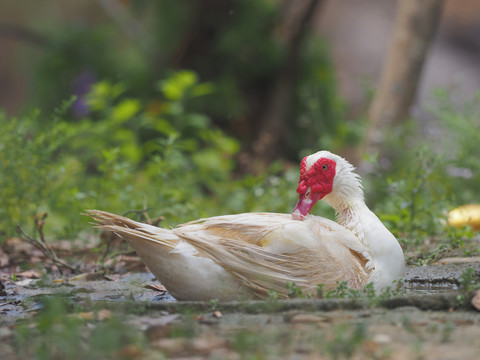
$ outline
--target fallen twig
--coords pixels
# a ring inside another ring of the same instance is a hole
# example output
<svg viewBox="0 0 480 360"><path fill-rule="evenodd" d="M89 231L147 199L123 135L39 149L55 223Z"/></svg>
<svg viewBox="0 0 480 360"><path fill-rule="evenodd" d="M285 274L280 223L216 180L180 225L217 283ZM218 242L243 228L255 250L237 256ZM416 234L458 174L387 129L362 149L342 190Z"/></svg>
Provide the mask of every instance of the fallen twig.
<svg viewBox="0 0 480 360"><path fill-rule="evenodd" d="M29 235L22 229L20 225L17 225L16 229L21 238L26 241L38 248L43 254L51 260L54 264L58 266L61 272L60 268L67 268L74 273L79 273L79 270L63 261L63 260L59 259L54 251L48 247L43 236L43 233L40 233L41 241ZM37 225L37 218L36 223Z"/></svg>
<svg viewBox="0 0 480 360"><path fill-rule="evenodd" d="M46 245L45 239L43 231L43 227L45 223L45 220L48 215L47 212L46 212L39 214L41 213L36 214L34 218L35 224L35 226L39 234L41 242ZM52 251L51 249L48 250Z"/></svg>
<svg viewBox="0 0 480 360"><path fill-rule="evenodd" d="M111 244L113 239L114 234L112 231L109 235L109 239L107 241L105 250L102 257L100 261L100 263L104 263L107 258L108 252L109 254Z"/></svg>

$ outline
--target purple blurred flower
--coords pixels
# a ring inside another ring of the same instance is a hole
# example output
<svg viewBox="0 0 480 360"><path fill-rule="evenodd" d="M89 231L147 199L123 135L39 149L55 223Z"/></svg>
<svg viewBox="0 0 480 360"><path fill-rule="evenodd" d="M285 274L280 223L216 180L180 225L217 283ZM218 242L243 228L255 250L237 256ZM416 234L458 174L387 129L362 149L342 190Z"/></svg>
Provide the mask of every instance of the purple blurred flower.
<svg viewBox="0 0 480 360"><path fill-rule="evenodd" d="M73 94L77 96L76 101L72 105L72 111L75 117L79 118L84 117L89 114L89 107L86 100L86 97L95 81L95 77L92 71L86 69L81 72L73 81L72 87L73 91Z"/></svg>

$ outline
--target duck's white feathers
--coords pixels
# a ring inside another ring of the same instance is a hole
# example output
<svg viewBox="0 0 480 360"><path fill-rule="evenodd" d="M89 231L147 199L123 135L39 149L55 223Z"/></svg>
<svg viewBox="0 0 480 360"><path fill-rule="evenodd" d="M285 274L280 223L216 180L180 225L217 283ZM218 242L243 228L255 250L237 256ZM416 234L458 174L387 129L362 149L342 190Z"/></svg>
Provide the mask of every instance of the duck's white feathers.
<svg viewBox="0 0 480 360"><path fill-rule="evenodd" d="M86 212L95 219L99 228L115 232L129 242L152 272L176 298L203 300L214 298L227 300L250 296L267 297L270 289L277 292L281 298L288 295L286 283L294 283L306 293L315 293L317 284L323 284L326 290L335 288L338 281L346 280L351 287L360 287L367 284L370 270L365 267L369 259L361 254L367 254L365 247L352 232L332 221L314 216L307 216L304 221L293 220L289 214L251 213L213 217L188 223L171 230L156 227L103 211L91 210Z"/></svg>

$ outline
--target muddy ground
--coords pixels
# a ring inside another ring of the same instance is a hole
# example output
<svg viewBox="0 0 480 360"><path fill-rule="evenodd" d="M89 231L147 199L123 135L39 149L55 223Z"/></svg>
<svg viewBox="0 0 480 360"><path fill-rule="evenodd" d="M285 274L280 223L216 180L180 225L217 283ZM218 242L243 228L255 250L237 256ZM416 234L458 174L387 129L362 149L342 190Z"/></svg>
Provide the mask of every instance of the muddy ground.
<svg viewBox="0 0 480 360"><path fill-rule="evenodd" d="M386 299L349 298L345 299L304 299L232 302L228 303L176 302L154 278L150 273L131 273L103 278L91 274L67 278L18 279L2 276L4 289L0 290L0 352L2 359L45 358L73 358L68 349L59 349L59 344L49 344L64 341L58 334L44 343L40 338L49 336L41 333L41 314L53 293L70 306L68 311L58 311L59 317L57 327L46 331L54 333L58 327L62 333L70 331L84 343L83 350L87 354L92 340L88 336L104 322L120 319L114 336L124 337L127 330L141 337L140 342L128 341L112 352L119 358L144 359L155 358L224 359L480 359L480 313L471 304L471 295L463 293L459 282L462 272L470 266L480 276L480 259L464 259L454 258L432 266L407 268L405 283L397 296ZM109 358L100 349L90 358ZM80 325L69 325L72 317L80 319ZM40 349L48 355L38 356Z"/></svg>

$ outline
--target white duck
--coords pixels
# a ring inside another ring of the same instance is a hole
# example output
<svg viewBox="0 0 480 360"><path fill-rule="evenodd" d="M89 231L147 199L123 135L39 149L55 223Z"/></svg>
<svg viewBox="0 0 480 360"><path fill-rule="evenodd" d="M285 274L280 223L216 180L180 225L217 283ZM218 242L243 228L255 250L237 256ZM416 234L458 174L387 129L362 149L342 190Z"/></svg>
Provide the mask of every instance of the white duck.
<svg viewBox="0 0 480 360"><path fill-rule="evenodd" d="M318 284L324 284L324 290L336 288L338 281L346 281L350 287L359 288L372 281L378 291L404 275L404 259L402 249L395 238L365 204L359 176L354 173L354 167L344 159L327 151L321 151L302 159L298 189L299 199L292 215L271 213L250 213L213 217L184 224L174 229L164 229L98 210L87 211L98 223L99 228L115 232L129 242L146 265L176 299L183 300L207 300L211 299L228 300L268 296L269 290L277 291L280 297L287 297L286 282L294 283L306 293L315 293ZM307 214L319 199L327 201L336 211L339 224L330 220Z"/></svg>

